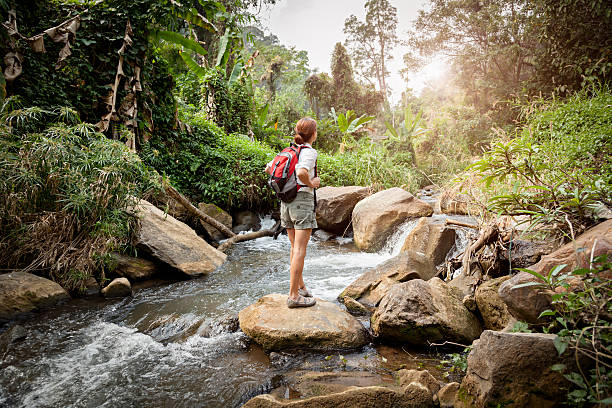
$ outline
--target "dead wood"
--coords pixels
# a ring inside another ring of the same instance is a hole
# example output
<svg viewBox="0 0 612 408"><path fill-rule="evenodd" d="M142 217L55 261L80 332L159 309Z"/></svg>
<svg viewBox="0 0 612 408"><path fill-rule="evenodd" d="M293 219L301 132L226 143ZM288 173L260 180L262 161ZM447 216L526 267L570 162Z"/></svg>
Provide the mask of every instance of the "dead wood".
<svg viewBox="0 0 612 408"><path fill-rule="evenodd" d="M473 256L477 252L483 247L492 243L496 241L498 237L499 231L496 225L490 225L485 228L481 230L479 236L476 241L475 241L467 247L462 257L461 263L463 267L463 274L470 275L470 266Z"/></svg>
<svg viewBox="0 0 612 408"><path fill-rule="evenodd" d="M448 225L454 225L466 227L471 228L478 229L479 227L478 225L464 222L447 218L445 222Z"/></svg>
<svg viewBox="0 0 612 408"><path fill-rule="evenodd" d="M225 235L228 239L236 236L236 234L234 233L224 225L215 219L209 216L197 208L186 198L181 194L173 187L166 182L163 183L166 192L174 199L183 205L184 208L194 215L215 228Z"/></svg>
<svg viewBox="0 0 612 408"><path fill-rule="evenodd" d="M263 230L242 234L236 235L222 243L217 249L222 252L224 252L231 247L235 243L259 238L266 237L274 236L275 232L279 225L280 221L278 221L273 228L268 230Z"/></svg>

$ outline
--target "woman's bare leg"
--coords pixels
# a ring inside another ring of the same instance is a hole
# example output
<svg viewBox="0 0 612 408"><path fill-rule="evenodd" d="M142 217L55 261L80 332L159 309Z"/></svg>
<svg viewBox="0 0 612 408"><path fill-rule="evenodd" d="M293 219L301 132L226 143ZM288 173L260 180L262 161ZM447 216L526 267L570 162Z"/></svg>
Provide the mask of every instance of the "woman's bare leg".
<svg viewBox="0 0 612 408"><path fill-rule="evenodd" d="M293 256L293 252L295 236L295 229L286 229L291 245L290 256L290 266L292 261ZM300 274L300 276L298 284L299 289L303 289L306 287L303 278L302 274Z"/></svg>
<svg viewBox="0 0 612 408"><path fill-rule="evenodd" d="M302 230L294 230L294 238L292 244L291 254L290 279L290 288L289 297L295 300L298 298L298 290L300 287L304 287L303 279L302 275L307 246L312 230L310 229L306 229Z"/></svg>

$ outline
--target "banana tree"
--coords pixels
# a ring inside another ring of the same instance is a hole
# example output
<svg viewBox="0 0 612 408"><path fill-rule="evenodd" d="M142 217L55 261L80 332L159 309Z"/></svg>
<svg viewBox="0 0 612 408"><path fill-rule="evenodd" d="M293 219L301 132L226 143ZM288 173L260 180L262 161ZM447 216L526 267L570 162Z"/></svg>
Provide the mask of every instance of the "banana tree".
<svg viewBox="0 0 612 408"><path fill-rule="evenodd" d="M429 131L430 130L421 127L422 109L415 116L409 106L404 109L404 120L396 127L390 122L385 120L385 125L387 129L386 135L387 137L387 144L392 143L398 144L402 148L407 148L411 155L412 164L415 166L417 165L413 141L417 137Z"/></svg>
<svg viewBox="0 0 612 408"><path fill-rule="evenodd" d="M339 129L343 134L339 149L340 153L343 153L349 141L352 140L352 135L365 127L365 125L372 121L376 116L368 116L364 114L359 117L357 117L354 111L348 110L346 114L340 113L338 115L333 107L331 109L330 115L336 122Z"/></svg>

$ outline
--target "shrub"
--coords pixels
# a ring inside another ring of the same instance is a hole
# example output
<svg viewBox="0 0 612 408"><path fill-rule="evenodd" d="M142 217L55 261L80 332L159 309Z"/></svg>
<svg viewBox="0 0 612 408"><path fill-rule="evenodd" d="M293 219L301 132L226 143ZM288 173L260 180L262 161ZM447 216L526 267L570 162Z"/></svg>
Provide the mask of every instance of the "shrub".
<svg viewBox="0 0 612 408"><path fill-rule="evenodd" d="M72 292L79 292L88 278L96 274L99 279L104 279L104 262L110 251L124 251L128 248L134 219L125 212L128 207L157 187L157 175L122 143L107 139L101 134L94 131L93 125L79 123L77 113L67 108L48 111L37 108L17 110L4 116L0 147L0 196L5 197L0 204L0 264L10 269L16 268L43 274L53 279ZM7 125L15 126L10 131Z"/></svg>
<svg viewBox="0 0 612 408"><path fill-rule="evenodd" d="M528 215L532 225L551 232L561 231L568 237L573 237L596 221L595 208L603 203L609 205L612 201L612 118L609 112L612 96L609 89L603 87L590 96L584 91L563 102L554 101L540 106L532 105L527 116L527 123L513 139L504 132L498 131L498 140L482 158L472 166L484 183L489 199L489 209L496 213L510 215Z"/></svg>

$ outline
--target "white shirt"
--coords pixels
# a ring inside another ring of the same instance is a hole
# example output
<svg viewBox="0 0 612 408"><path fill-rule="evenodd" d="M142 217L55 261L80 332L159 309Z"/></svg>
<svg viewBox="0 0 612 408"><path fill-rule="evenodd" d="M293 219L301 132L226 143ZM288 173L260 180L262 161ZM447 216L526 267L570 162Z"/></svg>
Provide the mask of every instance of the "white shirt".
<svg viewBox="0 0 612 408"><path fill-rule="evenodd" d="M315 168L318 155L317 151L308 143L303 145L309 148L303 148L300 153L298 162L295 169L296 171L301 168L308 170L308 174L311 180L315 177ZM310 187L306 187L298 178L298 184L302 186L299 191L307 192L314 195L314 189Z"/></svg>
<svg viewBox="0 0 612 408"><path fill-rule="evenodd" d="M315 168L318 155L317 151L308 143L303 145L309 148L304 148L300 151L298 163L296 164L295 171L301 168L305 168L308 172L310 179L313 179L315 176ZM298 180L296 173L296 177L298 184L302 186L299 191L307 192L314 195L314 189L306 186ZM267 164L266 169L270 168L272 166L273 160Z"/></svg>

